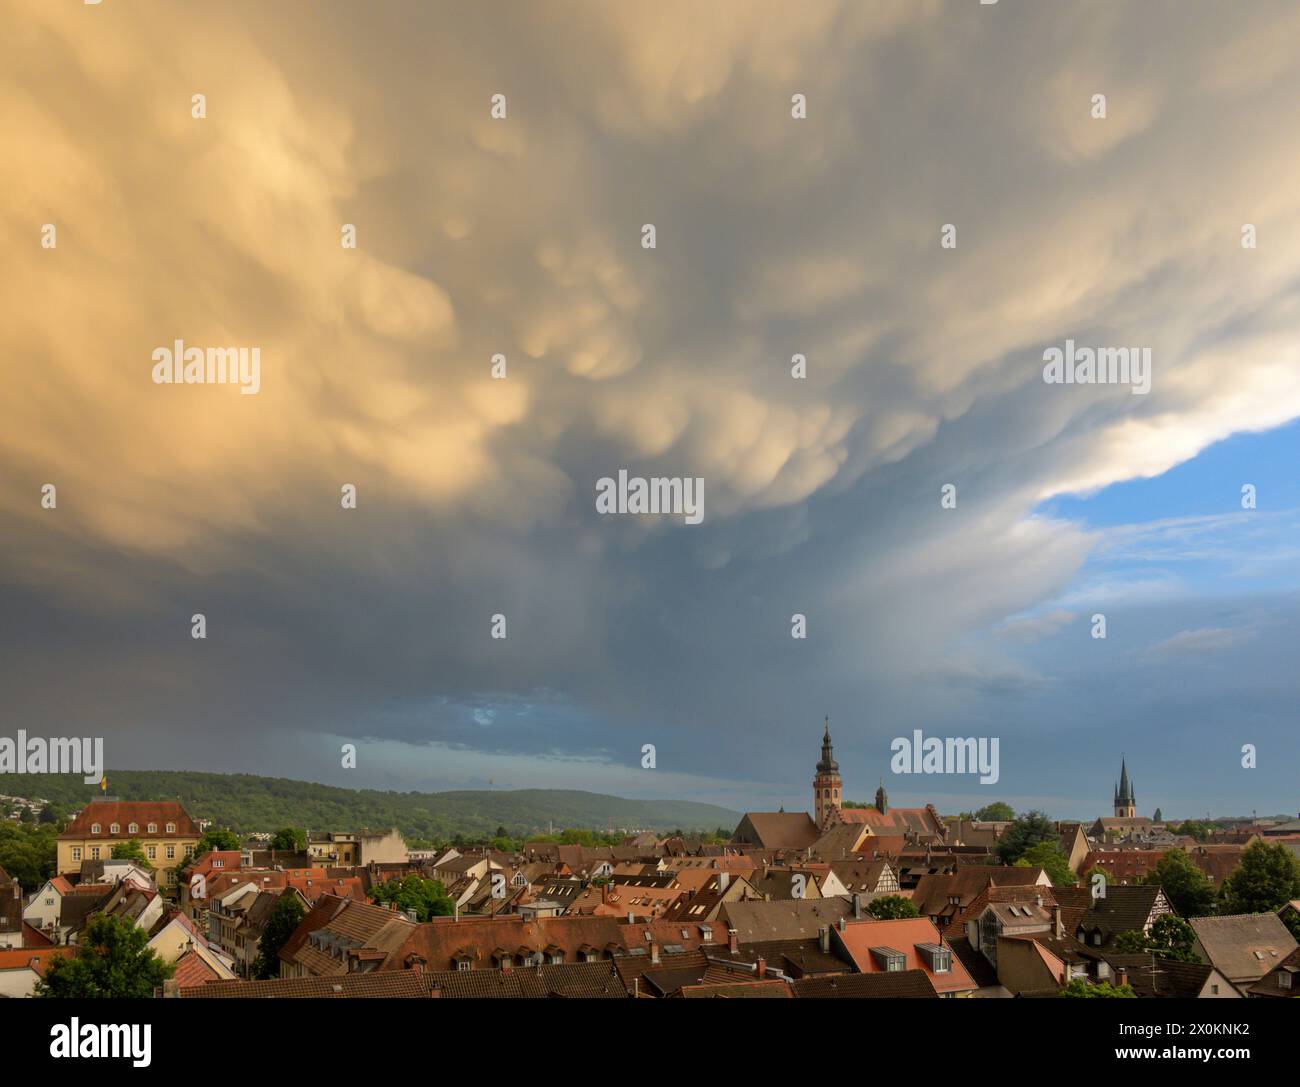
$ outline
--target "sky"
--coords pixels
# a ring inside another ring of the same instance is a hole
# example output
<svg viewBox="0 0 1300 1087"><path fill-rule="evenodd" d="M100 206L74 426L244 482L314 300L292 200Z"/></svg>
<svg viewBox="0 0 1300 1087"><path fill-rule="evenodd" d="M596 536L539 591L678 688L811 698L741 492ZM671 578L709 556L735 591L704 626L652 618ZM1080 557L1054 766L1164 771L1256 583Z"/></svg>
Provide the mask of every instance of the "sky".
<svg viewBox="0 0 1300 1087"><path fill-rule="evenodd" d="M1107 814L1123 756L1143 813L1180 817L1299 811L1300 211L1295 4L951 2L483 3L84 4L0 0L0 298L0 677L7 733L104 737L108 766L241 771L390 789L554 788L711 801L739 810L804 810L827 716L847 796L959 811L997 800L1071 819ZM998 738L1000 779L893 773L890 744L919 728L925 736ZM154 382L154 352L175 342L260 349L260 388ZM596 511L597 480L628 474L704 480L704 519ZM1045 382L1044 352L1067 344L1150 349L1151 387Z"/></svg>

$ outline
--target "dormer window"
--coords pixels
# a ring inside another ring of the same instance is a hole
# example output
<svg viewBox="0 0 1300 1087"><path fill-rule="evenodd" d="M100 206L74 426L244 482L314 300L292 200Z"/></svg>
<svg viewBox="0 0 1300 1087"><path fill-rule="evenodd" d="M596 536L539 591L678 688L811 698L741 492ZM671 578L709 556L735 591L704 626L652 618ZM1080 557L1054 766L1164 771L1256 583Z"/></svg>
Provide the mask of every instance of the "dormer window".
<svg viewBox="0 0 1300 1087"><path fill-rule="evenodd" d="M138 824L133 822L128 825L128 833L135 835L138 831Z"/></svg>
<svg viewBox="0 0 1300 1087"><path fill-rule="evenodd" d="M1278 985L1280 989L1291 990L1293 983L1292 975L1284 969L1278 973Z"/></svg>
<svg viewBox="0 0 1300 1087"><path fill-rule="evenodd" d="M166 833L172 834L176 833L176 824L170 822L166 824Z"/></svg>
<svg viewBox="0 0 1300 1087"><path fill-rule="evenodd" d="M91 834L99 834L101 831L101 825L98 823L93 823L91 826Z"/></svg>
<svg viewBox="0 0 1300 1087"><path fill-rule="evenodd" d="M147 832L150 834L157 834L157 824L152 822L147 825Z"/></svg>
<svg viewBox="0 0 1300 1087"><path fill-rule="evenodd" d="M110 825L110 834L116 835L120 833L120 825L115 822Z"/></svg>

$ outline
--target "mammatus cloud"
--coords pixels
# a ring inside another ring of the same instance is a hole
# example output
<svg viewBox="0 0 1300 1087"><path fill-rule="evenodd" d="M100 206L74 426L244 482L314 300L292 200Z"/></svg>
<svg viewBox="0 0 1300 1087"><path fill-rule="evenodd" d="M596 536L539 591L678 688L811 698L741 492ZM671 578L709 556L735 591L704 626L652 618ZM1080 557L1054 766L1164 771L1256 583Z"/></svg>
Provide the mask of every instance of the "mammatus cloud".
<svg viewBox="0 0 1300 1087"><path fill-rule="evenodd" d="M709 766L743 734L736 775L776 781L823 711L845 716L846 743L862 760L919 714L959 714L964 691L1039 691L1052 668L1018 662L998 645L1066 625L1062 613L1008 621L1066 594L1097 538L1079 527L1033 513L1041 499L1162 472L1232 432L1270 428L1300 415L1295 283L1300 272L1300 198L1276 179L1296 176L1300 147L1288 139L1300 75L1278 42L1300 27L1289 6L1127 5L1063 11L933 3L656 5L652 11L597 3L504 12L453 5L173 8L10 2L0 70L6 373L0 509L10 528L1 574L11 613L29 620L6 665L20 711L101 722L133 756L159 736L313 728L413 743L452 743L628 760L651 731L677 768ZM707 480L705 524L595 518L594 481L621 468ZM181 337L194 344L261 346L262 391L152 384L150 351ZM1043 384L1042 350L1065 340L1152 348L1153 391ZM462 707L547 692L545 723L498 717L486 725ZM806 646L788 638L791 613L811 616ZM214 629L201 649L187 635L198 610ZM508 640L486 637L493 613L510 617ZM39 506L43 483L58 484L57 511ZM340 510L342 484L356 484L358 509ZM807 120L791 119L794 93L807 95ZM1106 120L1089 115L1093 94L1107 94ZM1244 223L1258 227L1258 249L1241 248ZM58 227L57 249L40 247L44 223ZM955 510L938 506L945 483L958 488ZM940 248L942 225L956 225L957 248ZM792 355L807 357L808 378L791 378ZM655 250L639 245L644 223L657 226Z"/></svg>

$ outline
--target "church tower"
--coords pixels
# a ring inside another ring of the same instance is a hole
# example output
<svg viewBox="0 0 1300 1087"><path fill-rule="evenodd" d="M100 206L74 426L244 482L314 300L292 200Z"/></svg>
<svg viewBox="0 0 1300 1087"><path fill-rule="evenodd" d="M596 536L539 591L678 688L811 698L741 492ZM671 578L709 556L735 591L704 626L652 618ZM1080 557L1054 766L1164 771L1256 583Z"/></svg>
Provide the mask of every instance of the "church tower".
<svg viewBox="0 0 1300 1087"><path fill-rule="evenodd" d="M813 783L814 797L813 818L819 828L824 828L833 810L837 811L841 808L842 800L841 794L842 782L837 763L833 756L832 742L829 733L828 717L826 720L820 760L817 764Z"/></svg>
<svg viewBox="0 0 1300 1087"><path fill-rule="evenodd" d="M1116 818L1134 818L1136 814L1136 805L1134 793L1127 773L1126 762L1122 757L1121 779L1115 789L1114 800L1114 813Z"/></svg>

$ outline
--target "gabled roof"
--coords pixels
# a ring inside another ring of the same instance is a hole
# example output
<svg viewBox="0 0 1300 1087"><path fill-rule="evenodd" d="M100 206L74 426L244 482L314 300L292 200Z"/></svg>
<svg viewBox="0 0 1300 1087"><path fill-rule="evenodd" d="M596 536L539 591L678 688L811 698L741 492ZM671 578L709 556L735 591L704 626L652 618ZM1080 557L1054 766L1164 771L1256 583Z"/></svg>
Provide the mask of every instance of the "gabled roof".
<svg viewBox="0 0 1300 1087"><path fill-rule="evenodd" d="M692 999L724 999L791 998L790 986L784 981L779 979L766 979L761 981L733 981L710 984L702 984L682 986L675 995L681 998Z"/></svg>
<svg viewBox="0 0 1300 1087"><path fill-rule="evenodd" d="M1148 952L1132 954L1107 953L1104 957L1114 969L1123 968L1127 974L1127 982L1139 998L1194 998L1199 996L1206 982L1215 971L1215 967L1205 963L1187 963L1158 957Z"/></svg>
<svg viewBox="0 0 1300 1087"><path fill-rule="evenodd" d="M455 953L468 948L474 949L471 969L492 968L491 949L497 946L540 952L552 944L562 950L567 961L573 961L583 944L602 949L613 943L621 947L620 928L615 917L571 916L528 918L516 915L482 918L440 919L415 926L400 945L391 952L382 969L403 969L412 957L421 960L429 971L452 969Z"/></svg>
<svg viewBox="0 0 1300 1087"><path fill-rule="evenodd" d="M50 963L56 959L70 957L76 954L76 947L58 946L60 947L0 949L0 971L31 969L39 976L43 977Z"/></svg>
<svg viewBox="0 0 1300 1087"><path fill-rule="evenodd" d="M1105 896L1094 900L1079 922L1086 932L1100 931L1104 942L1108 944L1112 938L1122 932L1144 930L1153 913L1160 907L1168 905L1160 887L1146 884L1132 885L1107 885Z"/></svg>
<svg viewBox="0 0 1300 1087"><path fill-rule="evenodd" d="M1293 998L1300 997L1300 948L1297 948L1252 986L1248 990L1250 995L1256 997L1286 997ZM1290 980L1290 984L1284 989L1279 979L1286 974Z"/></svg>
<svg viewBox="0 0 1300 1087"><path fill-rule="evenodd" d="M957 956L951 955L951 969L944 973L933 973L918 947L938 945L950 951L934 925L927 918L859 921L848 922L842 929L832 929L831 938L844 948L859 973L868 974L887 972L879 963L872 949L887 948L902 953L906 970L920 969L926 973L937 992L943 993L972 991L978 987Z"/></svg>
<svg viewBox="0 0 1300 1087"><path fill-rule="evenodd" d="M431 994L424 976L414 971L384 973L376 972L346 974L332 977L285 978L262 981L227 981L211 982L195 988L181 988L179 994L182 998L339 998L346 999L369 998L428 998Z"/></svg>
<svg viewBox="0 0 1300 1087"><path fill-rule="evenodd" d="M1298 943L1275 913L1264 913L1194 918L1188 920L1205 955L1232 983L1257 981L1288 958L1297 949Z"/></svg>
<svg viewBox="0 0 1300 1087"><path fill-rule="evenodd" d="M92 838L91 828L93 824L100 824L100 838L202 838L202 832L180 803L172 801L115 801L93 800L84 807L59 836L60 840ZM119 832L113 835L109 829L112 823L119 823ZM138 825L137 833L129 834L128 827L132 822ZM151 822L159 828L154 834L148 833L147 828ZM170 823L175 825L176 830L168 835L165 827Z"/></svg>
<svg viewBox="0 0 1300 1087"><path fill-rule="evenodd" d="M722 906L719 919L723 923L723 931L715 936L723 943L727 942L727 928L735 928L740 945L765 940L784 940L803 939L817 936L822 928L853 916L853 905L851 899L837 898L819 899L729 902Z"/></svg>
<svg viewBox="0 0 1300 1087"><path fill-rule="evenodd" d="M425 974L428 983L442 998L544 998L555 997L589 999L594 998L627 998L629 993L613 962L607 961L564 964L502 970L439 971Z"/></svg>
<svg viewBox="0 0 1300 1087"><path fill-rule="evenodd" d="M820 831L811 817L805 812L749 812L744 815L733 837L734 842L754 844L766 849L805 849L813 845L820 836Z"/></svg>
<svg viewBox="0 0 1300 1087"><path fill-rule="evenodd" d="M805 978L796 981L791 985L795 998L882 998L886 999L909 998L937 998L938 994L928 974L921 969L910 969L906 971Z"/></svg>

